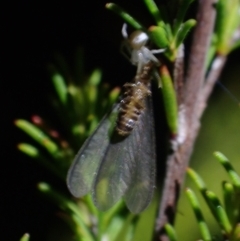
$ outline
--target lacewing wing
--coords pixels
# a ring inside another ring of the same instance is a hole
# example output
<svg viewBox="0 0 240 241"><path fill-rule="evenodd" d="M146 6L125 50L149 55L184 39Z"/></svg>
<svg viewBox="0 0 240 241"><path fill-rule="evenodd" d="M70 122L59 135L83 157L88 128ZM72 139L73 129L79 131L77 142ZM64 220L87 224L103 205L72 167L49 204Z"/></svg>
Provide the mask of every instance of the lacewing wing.
<svg viewBox="0 0 240 241"><path fill-rule="evenodd" d="M139 118L130 134L126 136L119 135L115 127L119 109L119 104L115 105L110 113L104 117L95 131L86 141L76 156L68 172L67 179L67 186L74 197L81 197L90 192L92 192L93 199L95 204L98 209L104 211L110 208L123 196L127 206L131 212L138 213L144 210L149 204L152 198L154 192L156 163L155 152L155 140L153 112L151 95L145 98L145 106Z"/></svg>
<svg viewBox="0 0 240 241"><path fill-rule="evenodd" d="M73 196L80 197L92 191L93 200L96 206L103 211L108 209L114 205L120 198L124 197L129 210L134 213L138 213L142 211L147 207L151 200L153 195L155 180L155 146L154 123L150 90L152 76L151 73L154 66L159 64L159 62L153 53L160 53L164 50L149 50L146 46L149 38L147 34L142 31L138 30L128 36L126 29L125 23L122 30L123 37L125 38L124 44L130 56L130 61L137 66L137 72L132 82L124 85L125 90L122 101L114 106L111 112L104 117L95 131L86 141L75 158L68 172L67 179L67 185Z"/></svg>

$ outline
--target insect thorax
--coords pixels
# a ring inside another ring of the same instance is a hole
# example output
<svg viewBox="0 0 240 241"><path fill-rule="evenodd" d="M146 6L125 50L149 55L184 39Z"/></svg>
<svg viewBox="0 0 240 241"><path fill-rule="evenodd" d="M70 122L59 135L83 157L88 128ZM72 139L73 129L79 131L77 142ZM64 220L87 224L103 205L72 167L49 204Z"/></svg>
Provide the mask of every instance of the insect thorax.
<svg viewBox="0 0 240 241"><path fill-rule="evenodd" d="M123 98L120 103L118 118L116 124L117 124L116 129L119 134L123 136L126 136L130 134L138 120L141 114L145 107L145 100L147 96L151 94L150 88L151 74L151 66L147 65L142 68L141 73L137 74L131 83L126 83L124 86L125 92L124 90Z"/></svg>

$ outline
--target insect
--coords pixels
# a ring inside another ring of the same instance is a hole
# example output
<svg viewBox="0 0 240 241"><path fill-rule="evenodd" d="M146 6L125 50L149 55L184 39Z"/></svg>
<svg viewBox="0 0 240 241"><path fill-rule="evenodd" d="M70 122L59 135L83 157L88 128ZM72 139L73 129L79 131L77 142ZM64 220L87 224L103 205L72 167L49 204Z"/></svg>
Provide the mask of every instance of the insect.
<svg viewBox="0 0 240 241"><path fill-rule="evenodd" d="M142 69L143 65L150 63L148 62L153 62L154 64L159 65L159 61L158 60L154 55L155 54L159 54L165 51L165 49L157 49L151 50L145 46L148 43L149 39L148 35L144 32L140 30L137 30L133 32L130 36L128 36L127 31L127 26L125 23L122 28L122 34L124 38L124 40L121 47L122 53L127 59L129 59L132 64L137 66L137 73L139 73ZM123 52L124 48L126 49L127 53Z"/></svg>
<svg viewBox="0 0 240 241"><path fill-rule="evenodd" d="M127 206L130 211L134 213L138 213L144 210L149 204L152 198L155 184L155 144L154 123L151 99L151 93L150 89L152 76L152 69L159 62L151 51L146 46L148 39L148 35L141 31L136 31L128 37L126 30L125 24L122 31L125 41L124 46L131 55L131 62L137 66L137 72L132 82L124 85L125 90L122 100L113 106L112 110L104 117L92 135L87 139L75 158L68 172L67 179L67 185L73 196L80 197L92 191L92 197L97 208L104 211L113 206L120 198L124 197Z"/></svg>

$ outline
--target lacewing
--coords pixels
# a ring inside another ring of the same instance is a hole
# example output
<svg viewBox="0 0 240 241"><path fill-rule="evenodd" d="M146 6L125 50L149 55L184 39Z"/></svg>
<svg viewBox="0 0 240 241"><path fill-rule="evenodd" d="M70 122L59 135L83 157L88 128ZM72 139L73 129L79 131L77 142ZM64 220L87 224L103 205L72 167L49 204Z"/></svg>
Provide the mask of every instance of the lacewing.
<svg viewBox="0 0 240 241"><path fill-rule="evenodd" d="M94 132L85 142L76 156L68 172L67 179L67 185L72 195L76 197L81 197L91 192L95 204L98 209L104 211L113 206L120 198L124 197L127 206L130 211L134 213L138 213L144 210L149 204L153 195L155 183L155 176L156 168L154 123L151 93L151 89L152 70L157 60L150 50L145 47L147 41L140 36L143 32L137 31L136 37L132 37L129 47L132 51L132 58L138 66L137 73L132 82L124 85L125 90L122 100L114 106L110 112L103 118ZM133 44L138 44L135 50ZM123 34L127 35L123 28Z"/></svg>

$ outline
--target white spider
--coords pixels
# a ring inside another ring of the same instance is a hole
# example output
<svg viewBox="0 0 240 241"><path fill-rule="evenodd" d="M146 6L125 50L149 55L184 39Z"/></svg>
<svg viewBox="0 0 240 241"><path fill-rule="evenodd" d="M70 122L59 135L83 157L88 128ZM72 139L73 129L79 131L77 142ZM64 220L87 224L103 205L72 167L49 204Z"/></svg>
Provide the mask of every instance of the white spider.
<svg viewBox="0 0 240 241"><path fill-rule="evenodd" d="M156 65L160 65L159 61L158 60L154 55L154 54L158 54L163 52L166 50L164 49L150 50L146 45L149 40L149 39L148 35L144 32L140 30L137 30L133 32L130 36L128 36L127 29L127 25L125 22L122 28L122 34L124 38L124 40L121 47L121 51L125 57L129 59L132 64L137 66L137 73L140 73L144 65L148 63L151 61L155 63ZM127 54L123 51L126 50Z"/></svg>

